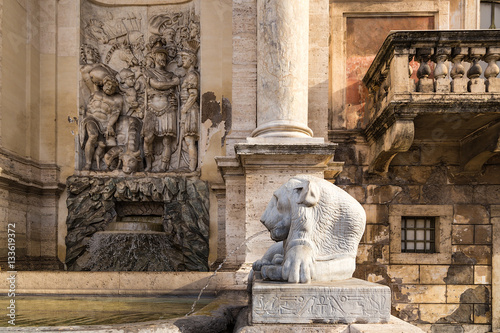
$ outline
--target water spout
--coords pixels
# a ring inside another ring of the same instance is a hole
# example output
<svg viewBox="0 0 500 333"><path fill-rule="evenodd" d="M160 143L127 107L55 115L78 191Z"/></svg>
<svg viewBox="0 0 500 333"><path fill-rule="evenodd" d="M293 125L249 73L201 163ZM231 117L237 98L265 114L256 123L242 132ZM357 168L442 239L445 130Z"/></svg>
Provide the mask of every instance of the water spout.
<svg viewBox="0 0 500 333"><path fill-rule="evenodd" d="M196 300L194 301L190 311L184 316L188 316L194 312L197 303L200 299L203 293L208 287L211 280L217 273L222 267L227 260L229 258L244 245L248 242L261 235L262 234L270 232L267 230L263 230L261 231L256 233L246 239L239 245L228 254L220 264L214 271L212 275L208 278L206 285L201 289Z"/></svg>

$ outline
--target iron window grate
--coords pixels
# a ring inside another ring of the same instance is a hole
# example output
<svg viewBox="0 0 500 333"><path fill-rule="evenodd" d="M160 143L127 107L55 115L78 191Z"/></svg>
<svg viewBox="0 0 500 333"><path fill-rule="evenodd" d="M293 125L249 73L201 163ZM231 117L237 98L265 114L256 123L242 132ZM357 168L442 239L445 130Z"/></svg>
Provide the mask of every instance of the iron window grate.
<svg viewBox="0 0 500 333"><path fill-rule="evenodd" d="M401 252L406 253L436 253L435 238L435 225L436 217L415 217L403 216L401 223Z"/></svg>

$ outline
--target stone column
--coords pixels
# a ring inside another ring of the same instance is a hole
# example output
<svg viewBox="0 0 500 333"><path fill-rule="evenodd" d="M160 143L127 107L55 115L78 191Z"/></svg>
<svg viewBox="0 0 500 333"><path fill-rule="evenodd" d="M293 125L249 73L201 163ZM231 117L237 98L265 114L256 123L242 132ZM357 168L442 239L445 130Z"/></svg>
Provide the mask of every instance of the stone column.
<svg viewBox="0 0 500 333"><path fill-rule="evenodd" d="M252 137L280 137L303 138L313 137L312 131L308 126L308 64L309 42L309 0L292 1L288 0L257 0L257 124L257 128L252 132Z"/></svg>
<svg viewBox="0 0 500 333"><path fill-rule="evenodd" d="M311 51L309 45L309 15L320 15L324 22L328 22L328 0L235 0L237 11L233 11L233 55L233 120L236 113L241 113L238 121L242 124L244 116L245 123L256 118L255 129L245 142L235 140L234 149L235 156L216 157L217 163L226 185L226 243L228 258L226 265L239 267L236 276L237 284L245 286L252 262L260 258L273 243L260 219L275 190L296 174L309 174L322 178L327 171L332 178L341 170L341 164L332 162L336 144L324 142L324 133L319 137L313 137L313 132L308 126L308 114L310 107L308 100L309 86L324 83L326 76L317 83L319 68L328 69L328 57L318 57L317 53L312 52L315 61L312 72L314 80L309 77L309 55ZM249 34L239 35L241 26L250 20L250 8L257 16L256 40L257 44L257 70L256 87L252 83L253 75L247 73L250 67L242 67L242 63L248 66L254 54ZM249 128L233 125L232 132L243 129L242 134ZM246 12L241 12L241 2L245 2ZM315 120L327 123L328 119L319 117ZM256 94L255 99L251 99L252 88ZM228 255L238 247L242 246L234 254ZM255 100L257 108L252 110Z"/></svg>

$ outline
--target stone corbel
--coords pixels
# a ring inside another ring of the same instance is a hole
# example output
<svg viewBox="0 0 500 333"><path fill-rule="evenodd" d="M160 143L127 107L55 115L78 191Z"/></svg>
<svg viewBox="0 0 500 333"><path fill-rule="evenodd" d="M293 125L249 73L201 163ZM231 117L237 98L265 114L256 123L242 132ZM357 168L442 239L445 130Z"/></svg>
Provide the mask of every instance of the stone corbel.
<svg viewBox="0 0 500 333"><path fill-rule="evenodd" d="M244 177L244 171L241 165L240 157L236 156L219 156L215 158L216 162L220 173L225 182L226 178L231 176L236 177Z"/></svg>
<svg viewBox="0 0 500 333"><path fill-rule="evenodd" d="M370 148L370 156L369 173L382 174L387 172L390 163L397 153L408 151L412 144L414 137L414 124L412 119L398 119L381 135L372 141Z"/></svg>
<svg viewBox="0 0 500 333"><path fill-rule="evenodd" d="M462 140L460 144L460 156L462 169L464 173L468 173L475 174L480 172L485 162L493 156L500 153L500 122L497 122L486 127Z"/></svg>

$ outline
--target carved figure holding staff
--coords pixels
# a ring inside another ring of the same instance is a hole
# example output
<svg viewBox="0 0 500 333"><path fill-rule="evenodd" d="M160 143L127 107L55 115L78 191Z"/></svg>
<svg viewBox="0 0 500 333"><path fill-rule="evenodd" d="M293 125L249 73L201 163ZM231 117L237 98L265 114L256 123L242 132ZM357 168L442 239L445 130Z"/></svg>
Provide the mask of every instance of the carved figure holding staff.
<svg viewBox="0 0 500 333"><path fill-rule="evenodd" d="M178 163L180 164L182 157L182 152L184 142L189 156L188 166L190 171L196 170L198 161L198 153L196 143L199 137L199 112L200 108L198 102L199 75L195 68L197 61L197 57L196 52L200 44L195 41L190 42L185 42L182 49L178 52L179 58L178 66L184 68L186 73L182 80L179 94L181 103L180 114L180 131L178 152L179 156Z"/></svg>
<svg viewBox="0 0 500 333"><path fill-rule="evenodd" d="M158 44L153 47L151 52L154 63L154 67L145 69L144 73L147 83L147 92L146 97L147 101L142 132L144 139L144 152L146 163L145 171L151 171L153 166L154 158L154 139L158 137L162 138L163 147L159 169L160 173L168 170L174 143L177 136L177 114L178 104L176 94L176 88L180 83L179 78L165 69L168 62L168 51Z"/></svg>

